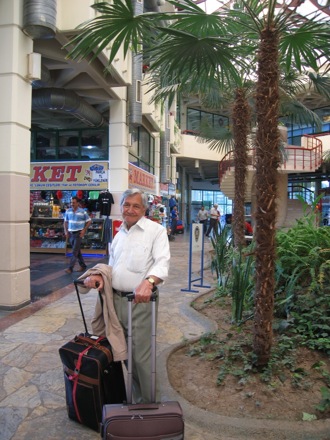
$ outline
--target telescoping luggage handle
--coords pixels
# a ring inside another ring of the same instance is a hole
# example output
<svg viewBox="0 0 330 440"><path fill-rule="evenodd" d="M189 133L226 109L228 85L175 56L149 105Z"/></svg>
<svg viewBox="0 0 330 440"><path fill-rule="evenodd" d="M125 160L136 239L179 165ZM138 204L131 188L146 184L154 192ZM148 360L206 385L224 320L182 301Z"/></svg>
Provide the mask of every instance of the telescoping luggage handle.
<svg viewBox="0 0 330 440"><path fill-rule="evenodd" d="M85 330L85 334L88 334L88 330L87 326L83 309L79 292L78 286L84 286L84 280L74 280L74 283L78 300L79 305L83 321ZM95 285L96 288L98 288L100 283L96 282ZM100 294L101 305L102 303L102 298Z"/></svg>
<svg viewBox="0 0 330 440"><path fill-rule="evenodd" d="M151 340L151 402L155 403L156 397L156 308L157 292L153 292L150 299L152 311ZM132 364L132 303L134 299L135 295L134 293L127 295L128 303L128 332L127 336L128 354L128 363L127 388L127 404L132 404L133 367Z"/></svg>

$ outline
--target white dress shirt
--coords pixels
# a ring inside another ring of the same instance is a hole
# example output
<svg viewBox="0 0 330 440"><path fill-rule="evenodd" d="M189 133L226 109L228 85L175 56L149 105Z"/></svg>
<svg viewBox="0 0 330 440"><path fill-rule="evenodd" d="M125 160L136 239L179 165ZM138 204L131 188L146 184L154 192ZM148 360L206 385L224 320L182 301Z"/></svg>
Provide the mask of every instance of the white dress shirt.
<svg viewBox="0 0 330 440"><path fill-rule="evenodd" d="M219 217L219 211L214 207L212 207L210 211L210 215L212 219L218 219Z"/></svg>
<svg viewBox="0 0 330 440"><path fill-rule="evenodd" d="M125 223L122 224L111 245L109 264L112 268L112 285L114 289L125 292L133 291L147 276L152 275L159 278L164 281L168 277L170 257L169 241L166 230L163 226L144 217L142 217L139 221L128 230Z"/></svg>

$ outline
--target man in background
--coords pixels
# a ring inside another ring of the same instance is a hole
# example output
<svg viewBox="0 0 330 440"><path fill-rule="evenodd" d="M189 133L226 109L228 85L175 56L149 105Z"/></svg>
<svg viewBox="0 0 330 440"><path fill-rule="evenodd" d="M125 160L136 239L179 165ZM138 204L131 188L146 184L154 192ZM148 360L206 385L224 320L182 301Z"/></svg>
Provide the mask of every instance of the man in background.
<svg viewBox="0 0 330 440"><path fill-rule="evenodd" d="M200 224L201 223L203 226L203 231L204 235L206 233L206 229L208 217L208 211L204 209L206 208L203 206L202 205L199 211L198 210L197 218Z"/></svg>
<svg viewBox="0 0 330 440"><path fill-rule="evenodd" d="M206 233L206 237L209 237L210 234L213 229L213 231L214 235L218 229L218 225L220 217L220 213L218 209L218 204L215 203L211 209L210 212L210 223L208 229Z"/></svg>
<svg viewBox="0 0 330 440"><path fill-rule="evenodd" d="M80 201L78 197L74 196L71 200L71 208L67 209L64 215L64 232L66 237L69 241L72 247L72 254L69 267L65 271L66 273L71 274L78 259L80 267L77 271L82 272L86 270L86 265L81 252L81 246L82 240L87 230L91 223L91 219L90 218L85 210L79 207L79 203Z"/></svg>

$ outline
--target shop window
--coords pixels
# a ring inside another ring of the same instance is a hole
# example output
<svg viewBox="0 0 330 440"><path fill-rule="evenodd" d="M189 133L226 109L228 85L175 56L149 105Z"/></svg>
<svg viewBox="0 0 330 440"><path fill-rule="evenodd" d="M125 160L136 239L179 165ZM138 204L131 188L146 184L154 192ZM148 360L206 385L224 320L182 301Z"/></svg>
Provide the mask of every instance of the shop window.
<svg viewBox="0 0 330 440"><path fill-rule="evenodd" d="M131 154L137 157L138 155L139 138L139 134L137 129L133 128L131 135L131 141L130 154Z"/></svg>
<svg viewBox="0 0 330 440"><path fill-rule="evenodd" d="M187 129L189 130L198 131L200 127L200 111L188 108L187 111Z"/></svg>
<svg viewBox="0 0 330 440"><path fill-rule="evenodd" d="M108 158L108 141L107 132L104 130L86 130L83 134L81 142L81 158L87 160L103 160Z"/></svg>
<svg viewBox="0 0 330 440"><path fill-rule="evenodd" d="M148 131L143 127L139 127L132 132L132 146L130 149L129 162L139 167L144 170L154 174L155 148L155 141Z"/></svg>
<svg viewBox="0 0 330 440"><path fill-rule="evenodd" d="M52 160L56 159L56 132L45 132L38 134L34 137L35 141L35 154L37 160Z"/></svg>
<svg viewBox="0 0 330 440"><path fill-rule="evenodd" d="M219 127L228 126L229 121L227 117L220 115L208 112L198 110L191 108L187 108L187 129L197 133L200 129L201 123L202 121L206 121L210 127L215 129L219 129Z"/></svg>
<svg viewBox="0 0 330 440"><path fill-rule="evenodd" d="M69 160L108 160L108 129L82 129L80 130L60 130L52 132L48 131L32 131L31 136L31 161L37 160L40 161Z"/></svg>
<svg viewBox="0 0 330 440"><path fill-rule="evenodd" d="M79 133L76 131L72 131L68 132L64 131L59 133L59 159L63 160L78 159L79 155Z"/></svg>

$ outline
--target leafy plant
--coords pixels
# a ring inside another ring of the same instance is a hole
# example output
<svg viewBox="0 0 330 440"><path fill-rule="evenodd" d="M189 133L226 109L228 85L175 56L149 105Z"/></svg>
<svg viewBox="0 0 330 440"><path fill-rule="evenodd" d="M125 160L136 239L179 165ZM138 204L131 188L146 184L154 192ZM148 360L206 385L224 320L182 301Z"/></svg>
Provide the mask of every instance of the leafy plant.
<svg viewBox="0 0 330 440"><path fill-rule="evenodd" d="M327 387L321 387L321 394L322 398L320 404L318 404L315 408L320 411L323 412L330 410L330 389Z"/></svg>
<svg viewBox="0 0 330 440"><path fill-rule="evenodd" d="M211 271L216 273L218 280L219 286L226 286L229 276L229 270L231 262L231 258L233 246L233 240L231 228L226 226L221 230L219 234L218 231L215 231L215 237L211 237L211 241L214 251L214 257L211 263Z"/></svg>
<svg viewBox="0 0 330 440"><path fill-rule="evenodd" d="M237 260L233 259L232 270L231 297L232 295L232 318L236 323L240 323L243 317L243 313L245 306L248 302L252 305L254 286L253 278L254 270L254 261L251 255L244 257L241 248L238 253Z"/></svg>
<svg viewBox="0 0 330 440"><path fill-rule="evenodd" d="M330 227L318 227L315 209L319 199L314 200L311 211L305 211L305 215L288 231L280 231L277 235L276 291L276 305L275 312L277 316L283 317L283 314L287 319L287 329L299 337L300 343L311 349L323 351L330 354L330 287L329 283L330 275Z"/></svg>
<svg viewBox="0 0 330 440"><path fill-rule="evenodd" d="M252 307L254 287L254 260L252 254L246 254L246 247L243 251L240 247L238 250L234 247L233 242L232 231L230 226L225 226L220 232L215 234L215 238L212 238L212 244L215 251L215 255L211 264L211 268L217 273L220 290L222 294L231 296L232 300L232 321L238 324L242 322L244 309Z"/></svg>

